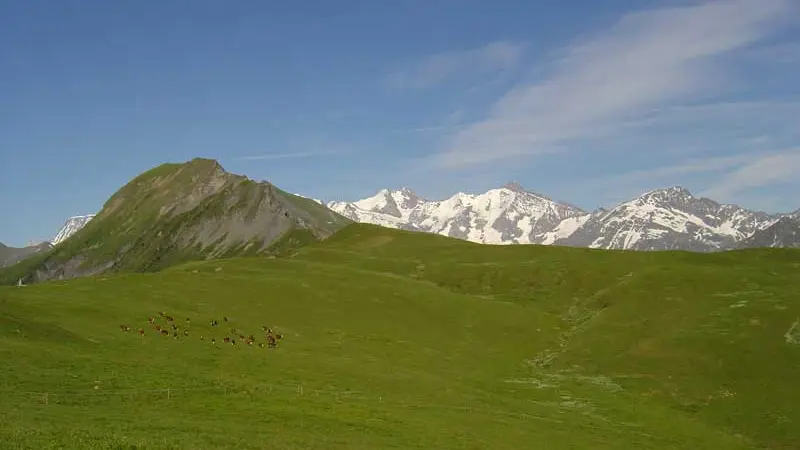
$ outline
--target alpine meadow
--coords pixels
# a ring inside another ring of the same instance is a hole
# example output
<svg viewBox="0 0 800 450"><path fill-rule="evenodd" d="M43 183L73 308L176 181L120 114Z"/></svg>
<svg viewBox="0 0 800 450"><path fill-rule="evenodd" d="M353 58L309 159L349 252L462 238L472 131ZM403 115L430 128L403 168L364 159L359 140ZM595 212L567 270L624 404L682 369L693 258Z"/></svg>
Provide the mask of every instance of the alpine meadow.
<svg viewBox="0 0 800 450"><path fill-rule="evenodd" d="M195 159L185 163L161 165L137 177L114 194L95 218L63 242L0 270L0 448L175 449L576 449L794 449L800 441L800 391L794 387L800 374L800 249L760 248L707 253L679 251L642 252L538 245L488 245L427 233L353 222L314 201L227 172L213 160Z"/></svg>

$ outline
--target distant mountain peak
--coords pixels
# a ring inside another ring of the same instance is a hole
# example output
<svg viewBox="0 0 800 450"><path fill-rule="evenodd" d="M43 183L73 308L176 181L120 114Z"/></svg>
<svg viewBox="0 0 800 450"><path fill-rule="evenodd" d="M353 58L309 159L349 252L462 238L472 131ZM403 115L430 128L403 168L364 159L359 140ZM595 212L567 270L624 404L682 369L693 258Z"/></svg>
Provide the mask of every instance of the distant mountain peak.
<svg viewBox="0 0 800 450"><path fill-rule="evenodd" d="M681 249L696 251L716 251L732 248L745 237L774 223L777 217L745 209L735 205L724 205L707 198L695 197L686 187L677 185L650 191L610 208L600 208L592 212L586 212L575 206L526 190L518 182L513 181L481 194L459 192L444 200L431 201L415 198L403 189L399 191L382 190L378 195L354 202L329 202L328 207L353 220L397 228L430 232L481 243L500 244L533 243L610 249L651 250Z"/></svg>
<svg viewBox="0 0 800 450"><path fill-rule="evenodd" d="M95 217L95 214L90 214L86 215L81 215L69 217L55 237L51 240L51 244L54 246L62 242L80 230L90 221Z"/></svg>
<svg viewBox="0 0 800 450"><path fill-rule="evenodd" d="M529 192L524 189L522 185L516 181L510 181L503 186L503 188L516 192Z"/></svg>

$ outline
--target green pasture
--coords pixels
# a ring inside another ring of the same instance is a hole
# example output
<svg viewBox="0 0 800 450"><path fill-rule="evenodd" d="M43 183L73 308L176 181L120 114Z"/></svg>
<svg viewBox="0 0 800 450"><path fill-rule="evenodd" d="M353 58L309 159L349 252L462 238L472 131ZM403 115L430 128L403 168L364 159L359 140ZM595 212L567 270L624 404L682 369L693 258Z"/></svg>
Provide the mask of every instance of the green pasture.
<svg viewBox="0 0 800 450"><path fill-rule="evenodd" d="M486 246L430 235L352 224L329 239L278 258L243 258L187 263L156 273L100 276L0 290L0 448L235 449L791 449L800 441L800 389L800 329L790 330L800 315L800 251L753 250L711 254L677 252L639 253L533 246ZM232 327L263 342L262 325L285 335L276 349L221 343ZM162 311L172 315L189 336L161 337L146 320ZM121 324L146 330L144 336L119 330Z"/></svg>

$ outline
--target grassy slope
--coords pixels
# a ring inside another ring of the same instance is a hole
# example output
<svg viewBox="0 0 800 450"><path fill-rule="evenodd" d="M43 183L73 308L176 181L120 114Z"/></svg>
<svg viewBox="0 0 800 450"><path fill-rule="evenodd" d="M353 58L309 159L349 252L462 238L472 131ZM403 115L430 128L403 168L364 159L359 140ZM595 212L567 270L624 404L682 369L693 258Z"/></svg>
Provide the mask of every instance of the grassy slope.
<svg viewBox="0 0 800 450"><path fill-rule="evenodd" d="M82 268L102 267L108 261L116 261L114 271L155 271L183 262L205 258L209 255L240 256L254 255L265 252L261 242L245 242L226 248L221 247L221 242L196 242L191 245L175 241L175 236L191 235L194 228L210 219L240 215L252 220L258 206L266 200L267 190L261 183L228 174L220 175L221 168L214 160L196 159L184 164L163 164L143 173L121 188L108 200L99 214L82 229L48 253L32 257L14 266L0 271L0 284L12 284L47 264L62 263L76 257L83 258ZM307 214L314 219L310 227L329 233L352 222L333 213L322 206L276 189L277 195L301 214ZM222 179L225 183L221 191L198 202L196 206L173 215L167 212L174 206L184 206L189 198L196 195L203 184L211 184ZM305 229L290 230L273 244L279 249L293 248L319 239ZM232 206L226 202L236 201Z"/></svg>
<svg viewBox="0 0 800 450"><path fill-rule="evenodd" d="M495 247L356 224L285 259L237 259L187 264L156 273L98 277L0 290L0 390L0 448L48 448L83 441L83 448L169 448L488 448L699 449L790 448L800 439L798 394L791 384L800 374L800 346L788 344L783 336L800 310L793 293L798 289L799 252L761 250L709 255L678 253L630 253L546 247ZM196 336L210 331L206 320L226 314L238 328L257 335L261 324L272 325L288 336L277 350L223 346L214 350ZM142 339L118 329L120 323L146 327L145 318L161 310L193 319L191 338L177 341L149 333ZM50 392L46 406L42 395L33 392Z"/></svg>

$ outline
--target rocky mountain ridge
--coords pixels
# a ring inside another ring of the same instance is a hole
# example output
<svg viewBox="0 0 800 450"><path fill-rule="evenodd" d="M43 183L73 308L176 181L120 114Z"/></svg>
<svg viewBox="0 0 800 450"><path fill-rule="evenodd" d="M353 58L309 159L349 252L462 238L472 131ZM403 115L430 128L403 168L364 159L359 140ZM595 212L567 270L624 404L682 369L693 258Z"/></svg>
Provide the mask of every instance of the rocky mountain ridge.
<svg viewBox="0 0 800 450"><path fill-rule="evenodd" d="M431 200L421 197L405 186L398 190L383 189L374 196L353 202L333 201L327 203L298 194L293 195L326 207L354 221L414 231L429 232L485 244L534 244L632 250L682 250L706 252L749 247L800 247L800 237L792 233L793 220L800 222L800 210L787 214L768 214L693 196L687 189L677 186L651 191L611 208L600 208L591 212L525 189L516 182L479 194L457 193L445 200ZM93 218L94 214L70 218L57 236L61 236L60 242L79 230Z"/></svg>
<svg viewBox="0 0 800 450"><path fill-rule="evenodd" d="M445 200L430 200L422 198L407 188L396 190L383 189L372 197L352 202L327 202L329 208L353 220L397 228L435 233L485 244L536 244L631 250L684 250L706 252L738 248L745 239L770 227L783 217L789 217L800 213L772 215L693 196L687 189L677 186L647 192L636 198L609 209L600 208L592 213L526 190L516 183L510 183L482 194L466 194L460 192Z"/></svg>
<svg viewBox="0 0 800 450"><path fill-rule="evenodd" d="M323 239L352 222L320 204L288 193L267 182L255 182L243 176L228 173L214 160L197 158L186 163L161 165L139 175L112 195L95 217L84 221L80 228L46 252L31 257L0 271L0 282L7 284L21 280L26 283L55 279L65 279L111 271L147 271L158 270L183 261L263 254L275 254L298 245Z"/></svg>

